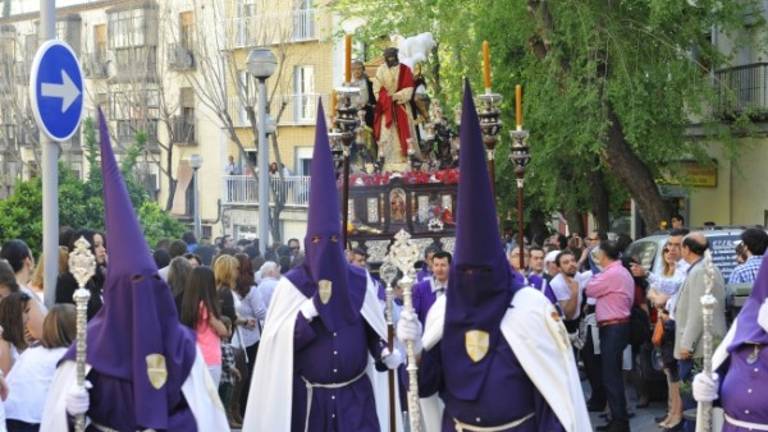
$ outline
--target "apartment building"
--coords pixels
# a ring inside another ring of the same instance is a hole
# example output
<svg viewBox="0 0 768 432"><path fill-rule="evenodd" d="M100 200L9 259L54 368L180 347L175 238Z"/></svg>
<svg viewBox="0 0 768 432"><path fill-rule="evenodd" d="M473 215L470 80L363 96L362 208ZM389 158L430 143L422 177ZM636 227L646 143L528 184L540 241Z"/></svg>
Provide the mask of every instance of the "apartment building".
<svg viewBox="0 0 768 432"><path fill-rule="evenodd" d="M273 203L277 200L282 209L279 219L282 239L303 236L306 220L309 160L312 152L317 99L326 98L341 79L337 60L340 51L332 39L333 18L323 5L309 0L229 0L211 3L193 0L87 0L57 9L57 36L71 45L80 58L86 80L86 115L95 117L97 106L106 112L118 159L141 133L147 138L136 172L150 194L184 222L191 223L194 209L194 173L197 177L204 236L213 237L228 233L238 238L256 236L258 216L256 184L246 161L255 161L256 145L247 107L256 104L255 80L248 76L245 60L251 48L265 45L275 53L279 63L278 72L267 81L274 138L279 154L270 145L270 159L282 161L285 177L272 177ZM0 19L0 65L5 73L0 81L0 197L9 192L15 178L28 178L38 174L39 147L37 130L26 98L29 66L39 44L37 12L25 12ZM87 173L81 134L76 134L71 141L61 145L61 159L81 176ZM233 174L224 170L230 155L235 158L237 168ZM203 161L198 170L191 164L193 154Z"/></svg>
<svg viewBox="0 0 768 432"><path fill-rule="evenodd" d="M270 161L282 163L283 180L273 174L271 187L273 191L272 200L279 199L283 208L279 215L281 236L284 240L293 237L302 238L305 232L309 185L309 168L314 140L318 101L322 99L326 104L326 113L330 110L329 98L333 88L341 84L343 77L341 51L339 43L332 40L335 18L326 7L330 1L297 0L293 1L267 0L233 0L229 5L224 25L227 48L231 53L238 78L231 85L245 88L230 88L230 104L239 138L248 146L239 158L240 174L224 176L223 205L223 223L227 231L237 237L253 237L257 231L256 182L245 168L246 160L256 161L255 154L254 137L242 99L242 93L252 96L255 92L255 82L248 78L245 61L251 49L258 46L271 47L278 59L278 70L267 82L269 93L269 113L274 124L277 153L270 144ZM237 154L238 149L231 145L230 154Z"/></svg>

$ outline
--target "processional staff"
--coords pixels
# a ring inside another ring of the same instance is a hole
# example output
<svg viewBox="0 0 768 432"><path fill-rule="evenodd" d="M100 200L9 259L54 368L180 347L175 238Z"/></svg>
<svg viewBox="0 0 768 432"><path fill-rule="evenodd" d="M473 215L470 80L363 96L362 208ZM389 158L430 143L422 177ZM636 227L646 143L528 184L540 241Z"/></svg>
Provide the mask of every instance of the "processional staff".
<svg viewBox="0 0 768 432"><path fill-rule="evenodd" d="M87 307L90 297L90 292L85 286L95 273L96 269L96 260L90 249L91 245L84 237L80 237L74 244L74 249L69 256L69 270L77 282L79 287L72 296L76 306L76 325L77 331L76 354L76 377L78 386L85 386L85 380L87 322ZM75 432L85 432L85 414L80 414L75 419Z"/></svg>
<svg viewBox="0 0 768 432"><path fill-rule="evenodd" d="M402 228L395 236L395 241L390 247L386 260L390 262L402 272L403 276L398 283L403 290L403 296L404 312L409 312L415 314L412 301L412 286L415 276L414 264L420 259L421 253L417 244L411 241L411 235ZM408 404L410 432L419 432L423 429L419 403L418 382L418 369L416 357L415 342L409 339L406 343L407 363L407 370L409 379Z"/></svg>
<svg viewBox="0 0 768 432"><path fill-rule="evenodd" d="M713 334L712 336L713 315L713 311L717 301L715 297L711 294L713 288L715 273L711 252L708 249L705 253L703 263L705 271L705 293L700 299L703 311L702 317L703 327L703 342L702 346L703 356L703 373L712 378ZM700 401L697 407L696 432L710 432L712 429L712 402L708 402Z"/></svg>
<svg viewBox="0 0 768 432"><path fill-rule="evenodd" d="M394 342L394 320L393 313L394 293L393 284L397 276L398 270L394 264L386 260L380 268L379 273L386 284L386 310L385 312L387 324L387 345L389 352L393 352ZM395 432L397 423L396 418L397 413L395 401L396 394L395 389L396 382L395 377L396 370L389 369L388 374L389 396L389 416L390 432Z"/></svg>

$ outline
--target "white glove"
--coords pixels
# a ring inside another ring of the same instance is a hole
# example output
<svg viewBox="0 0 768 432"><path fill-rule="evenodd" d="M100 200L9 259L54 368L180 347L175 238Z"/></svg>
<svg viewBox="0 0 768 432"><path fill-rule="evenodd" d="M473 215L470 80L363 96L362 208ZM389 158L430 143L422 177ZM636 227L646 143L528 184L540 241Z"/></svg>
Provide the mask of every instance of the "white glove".
<svg viewBox="0 0 768 432"><path fill-rule="evenodd" d="M315 305L314 306L313 298L309 298L303 302L300 308L301 313L307 321L311 321L320 314L319 313Z"/></svg>
<svg viewBox="0 0 768 432"><path fill-rule="evenodd" d="M698 402L711 402L718 399L719 379L718 374L713 373L711 377L703 373L698 373L694 378L692 385L692 391L694 399Z"/></svg>
<svg viewBox="0 0 768 432"><path fill-rule="evenodd" d="M401 313L397 326L397 337L404 343L408 341L413 341L415 350L417 354L421 352L422 348L421 338L422 332L421 325L417 317L413 312L405 311Z"/></svg>
<svg viewBox="0 0 768 432"><path fill-rule="evenodd" d="M88 389L92 388L91 382L86 381L84 386L74 385L65 396L65 405L67 413L73 416L84 414L88 411L90 403Z"/></svg>
<svg viewBox="0 0 768 432"><path fill-rule="evenodd" d="M768 299L766 299L763 304L760 308L757 320L759 325L768 333Z"/></svg>
<svg viewBox="0 0 768 432"><path fill-rule="evenodd" d="M401 352L396 348L394 348L394 351L390 353L389 349L385 347L381 353L383 363L387 366L387 368L392 370L395 369L403 363L403 356Z"/></svg>

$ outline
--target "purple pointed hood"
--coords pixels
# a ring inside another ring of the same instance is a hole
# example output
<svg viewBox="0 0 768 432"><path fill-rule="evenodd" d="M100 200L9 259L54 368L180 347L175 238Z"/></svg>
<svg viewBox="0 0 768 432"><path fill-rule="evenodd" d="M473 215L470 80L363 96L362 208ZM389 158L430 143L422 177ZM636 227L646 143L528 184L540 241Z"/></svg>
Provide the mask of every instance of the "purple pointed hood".
<svg viewBox="0 0 768 432"><path fill-rule="evenodd" d="M460 177L457 200L456 239L454 257L446 293L447 301L444 336L442 342L442 352L447 388L453 396L463 400L474 400L481 390L495 351L495 347L501 337L500 324L515 291L520 285L515 279L505 256L499 232L494 199L492 192L479 122L469 83L465 82L460 135ZM485 356L476 362L469 357L465 343L467 331L479 331L488 333L489 348Z"/></svg>
<svg viewBox="0 0 768 432"><path fill-rule="evenodd" d="M752 344L768 344L768 333L758 324L757 320L760 308L765 300L768 296L768 265L765 264L768 259L768 254L764 254L762 262L757 277L753 285L751 293L741 310L737 318L738 323L734 339L728 349L730 352L742 345L747 343Z"/></svg>
<svg viewBox="0 0 768 432"><path fill-rule="evenodd" d="M340 209L335 172L328 137L326 122L322 104L320 101L317 117L315 144L310 168L311 178L307 232L305 239L305 260L303 266L291 272L287 276L307 297L314 296L317 309L324 324L328 329L333 330L353 322L359 318L360 305L352 306L362 302L355 295L355 301L349 296L357 293L350 293L350 278L354 279L356 286L359 281L349 270L349 265L345 257L342 243ZM330 297L325 304L317 294L319 284L324 284L330 281Z"/></svg>
<svg viewBox="0 0 768 432"><path fill-rule="evenodd" d="M170 288L160 278L134 211L110 143L109 133L103 114L99 109L99 127L104 204L106 217L106 236L110 239L109 262L103 293L103 307L88 324L87 349L87 361L93 368L91 373L129 383L132 392L134 413L121 413L134 418L137 429L152 428L165 431L171 427L170 419L181 400L181 386L188 376L196 355L195 337L179 321ZM64 358L75 359L75 347L74 343ZM164 361L166 375L163 380L162 365ZM114 394L115 401L126 394Z"/></svg>

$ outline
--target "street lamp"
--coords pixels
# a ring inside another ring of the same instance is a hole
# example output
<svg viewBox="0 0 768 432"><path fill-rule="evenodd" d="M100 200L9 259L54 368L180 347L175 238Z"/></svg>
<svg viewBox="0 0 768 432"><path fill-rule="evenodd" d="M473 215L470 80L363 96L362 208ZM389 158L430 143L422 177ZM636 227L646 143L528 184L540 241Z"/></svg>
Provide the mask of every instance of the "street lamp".
<svg viewBox="0 0 768 432"><path fill-rule="evenodd" d="M258 80L257 116L258 120L258 157L259 219L259 247L261 254L265 257L269 236L269 187L267 129L267 116L266 112L267 96L265 81L274 74L277 67L277 59L269 48L253 48L247 58L248 72Z"/></svg>
<svg viewBox="0 0 768 432"><path fill-rule="evenodd" d="M199 191L200 190L198 172L202 165L203 161L202 157L198 154L192 154L189 159L190 164L193 170L193 177L194 187L193 191L194 195L194 231L195 237L199 240L202 236L201 213Z"/></svg>

